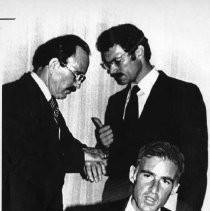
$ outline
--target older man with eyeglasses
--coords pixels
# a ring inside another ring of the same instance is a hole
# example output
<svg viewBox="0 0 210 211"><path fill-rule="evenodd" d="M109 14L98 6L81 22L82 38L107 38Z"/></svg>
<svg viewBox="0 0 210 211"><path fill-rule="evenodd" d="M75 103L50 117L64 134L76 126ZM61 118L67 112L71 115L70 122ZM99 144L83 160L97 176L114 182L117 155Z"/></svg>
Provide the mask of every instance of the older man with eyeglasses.
<svg viewBox="0 0 210 211"><path fill-rule="evenodd" d="M104 154L99 150L89 148L74 138L67 127L64 119L58 108L57 99L64 99L69 94L79 88L84 80L89 64L89 57L90 51L87 43L77 36L73 35L65 35L50 40L38 47L33 58L33 72L25 73L19 80L3 85L3 110L2 115L3 131L3 163L2 204L3 211L63 211L62 202L62 186L64 182L64 174L67 172L78 172L82 174L86 173L88 179L97 182L101 179L102 174L105 174L105 163L103 162Z"/></svg>

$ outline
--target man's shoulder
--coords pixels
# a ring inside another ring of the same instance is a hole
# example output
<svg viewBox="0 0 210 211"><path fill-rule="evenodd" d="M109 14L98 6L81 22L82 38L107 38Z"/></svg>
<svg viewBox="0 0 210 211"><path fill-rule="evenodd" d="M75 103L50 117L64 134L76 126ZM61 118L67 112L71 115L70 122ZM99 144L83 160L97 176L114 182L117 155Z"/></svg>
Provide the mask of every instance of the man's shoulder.
<svg viewBox="0 0 210 211"><path fill-rule="evenodd" d="M120 90L112 95L111 95L109 99L112 100L117 100L123 98L125 98L127 95L129 88L129 86L125 86L127 87L124 87Z"/></svg>
<svg viewBox="0 0 210 211"><path fill-rule="evenodd" d="M162 71L158 71L159 73L159 78L158 80L162 82L164 82L172 86L185 87L195 87L197 86L193 83L188 81L185 81L181 79L175 77L169 76L165 73Z"/></svg>
<svg viewBox="0 0 210 211"><path fill-rule="evenodd" d="M2 89L3 93L5 91L15 90L14 91L18 89L19 88L25 88L24 85L25 84L30 80L31 80L30 73L26 73L24 74L18 79L11 82L8 82L2 85Z"/></svg>
<svg viewBox="0 0 210 211"><path fill-rule="evenodd" d="M200 92L198 86L191 82L186 81L173 77L166 75L164 72L160 71L159 70L159 74L160 74L156 83L157 86L161 86L164 89L172 94L181 95L185 95L185 94L189 95L189 93L193 93L193 95L196 91L197 93Z"/></svg>
<svg viewBox="0 0 210 211"><path fill-rule="evenodd" d="M31 73L26 73L18 79L14 81L7 83L3 84L2 87L2 100L4 107L4 109L11 109L15 108L15 107L23 110L28 104L31 101L35 102L34 101L33 99L37 90L36 86L35 85L35 81L33 84L33 80L30 74Z"/></svg>

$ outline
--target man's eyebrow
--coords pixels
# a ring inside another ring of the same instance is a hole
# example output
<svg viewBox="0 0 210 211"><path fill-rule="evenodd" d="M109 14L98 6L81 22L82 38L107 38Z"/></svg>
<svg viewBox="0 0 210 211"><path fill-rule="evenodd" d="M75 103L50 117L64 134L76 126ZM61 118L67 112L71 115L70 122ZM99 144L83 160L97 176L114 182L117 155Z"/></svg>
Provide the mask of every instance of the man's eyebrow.
<svg viewBox="0 0 210 211"><path fill-rule="evenodd" d="M174 179L173 179L170 177L164 176L166 177L162 177L162 179L168 180L172 182L173 183L174 183Z"/></svg>
<svg viewBox="0 0 210 211"><path fill-rule="evenodd" d="M120 55L120 54L115 56L111 61L105 63L111 64L114 60L115 61L123 56L126 52L124 53Z"/></svg>
<svg viewBox="0 0 210 211"><path fill-rule="evenodd" d="M156 176L154 173L148 170L145 170L143 169L139 172L142 173L147 173L151 175ZM171 181L173 183L174 183L174 179L171 179L173 178L166 176L164 176L160 178Z"/></svg>
<svg viewBox="0 0 210 211"><path fill-rule="evenodd" d="M142 173L148 173L152 175L156 175L154 173L148 170L145 170L143 169L139 172Z"/></svg>

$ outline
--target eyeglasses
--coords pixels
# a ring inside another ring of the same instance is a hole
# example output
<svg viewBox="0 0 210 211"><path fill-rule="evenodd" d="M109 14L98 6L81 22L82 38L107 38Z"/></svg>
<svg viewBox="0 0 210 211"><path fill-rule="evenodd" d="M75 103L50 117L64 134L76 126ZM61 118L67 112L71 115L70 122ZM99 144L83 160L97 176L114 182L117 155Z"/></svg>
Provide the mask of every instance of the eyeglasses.
<svg viewBox="0 0 210 211"><path fill-rule="evenodd" d="M107 70L108 71L110 70L113 64L119 68L122 63L125 62L126 55L127 57L130 53L130 57L132 53L137 46L141 44L141 42L145 39L144 35L131 49L129 52L126 52L124 53L120 56L113 59L112 61L108 62L104 62L99 65L103 66L101 67Z"/></svg>
<svg viewBox="0 0 210 211"><path fill-rule="evenodd" d="M112 61L108 62L104 62L99 65L103 66L101 67L107 70L108 71L110 70L113 64L119 68L122 63L125 62L126 59L125 59L128 54L128 52L126 52L124 53L118 57L114 58Z"/></svg>
<svg viewBox="0 0 210 211"><path fill-rule="evenodd" d="M73 74L75 78L75 82L78 83L80 82L81 83L85 81L86 77L84 74L80 73L79 74L75 72L75 71L70 69L67 65L62 62L60 63L65 67Z"/></svg>

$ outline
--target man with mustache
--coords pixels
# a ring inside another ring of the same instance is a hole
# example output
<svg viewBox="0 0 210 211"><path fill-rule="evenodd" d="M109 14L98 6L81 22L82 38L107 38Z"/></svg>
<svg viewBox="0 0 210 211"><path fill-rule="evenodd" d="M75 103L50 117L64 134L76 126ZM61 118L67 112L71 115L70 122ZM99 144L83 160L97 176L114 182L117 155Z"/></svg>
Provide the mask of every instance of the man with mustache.
<svg viewBox="0 0 210 211"><path fill-rule="evenodd" d="M102 32L99 36L97 40L96 46L101 54L102 61L101 65L107 72L120 85L127 85L124 89L112 95L109 99L105 115L105 121L104 126L98 118L93 119L96 126L96 132L98 141L98 145L108 156L108 160L107 173L109 177L106 182L103 194L103 201L106 202L117 200L127 197L130 189L130 184L128 180L129 167L134 163L138 154L138 149L144 145L157 140L167 140L179 147L186 159L185 166L186 164L185 172L182 178L182 185L179 190L178 197L178 202L182 200L186 202L197 211L201 209L205 195L207 180L208 142L206 112L205 104L199 89L196 85L167 76L163 71L158 71L155 66L150 63L151 51L148 40L142 31L132 24L121 24L110 28Z"/></svg>
<svg viewBox="0 0 210 211"><path fill-rule="evenodd" d="M76 91L84 81L89 64L89 57L90 51L89 47L85 41L75 35L66 35L54 38L39 46L35 52L33 59L33 72L25 73L19 80L3 85L3 109L2 113L3 137L2 149L3 159L2 206L2 211L63 211L62 202L62 188L64 181L64 175L68 172L78 172L83 174L84 168L89 180L97 182L101 179L102 172L105 174L105 169L103 161L103 153L97 150L88 147L74 138L67 127L64 119L58 108L56 99L65 99L72 91Z"/></svg>

